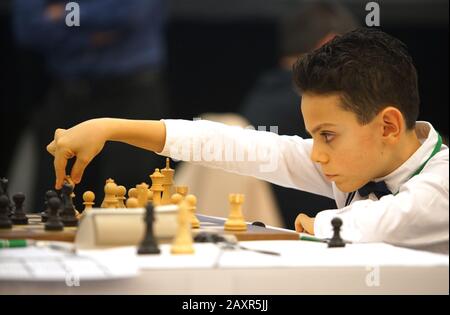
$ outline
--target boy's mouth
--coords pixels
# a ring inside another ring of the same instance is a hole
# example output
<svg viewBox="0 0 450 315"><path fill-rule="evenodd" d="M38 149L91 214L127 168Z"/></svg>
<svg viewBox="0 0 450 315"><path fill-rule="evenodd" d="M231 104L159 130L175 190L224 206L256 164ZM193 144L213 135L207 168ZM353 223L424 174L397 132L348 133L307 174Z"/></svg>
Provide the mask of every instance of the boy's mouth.
<svg viewBox="0 0 450 315"><path fill-rule="evenodd" d="M338 175L335 174L324 174L327 179L331 181Z"/></svg>

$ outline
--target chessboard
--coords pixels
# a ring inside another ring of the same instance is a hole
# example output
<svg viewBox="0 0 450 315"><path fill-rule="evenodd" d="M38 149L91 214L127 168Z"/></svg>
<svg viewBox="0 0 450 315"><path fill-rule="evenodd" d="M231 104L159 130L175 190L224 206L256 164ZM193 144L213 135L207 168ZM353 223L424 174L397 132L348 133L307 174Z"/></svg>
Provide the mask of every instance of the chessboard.
<svg viewBox="0 0 450 315"><path fill-rule="evenodd" d="M269 227L264 227L248 223L246 231L225 231L224 226L226 219L224 218L211 217L206 215L197 214L200 224L200 228L192 229L193 235L203 232L208 232L220 234L231 234L235 235L238 241L261 240L298 240L299 237L297 233L286 230ZM64 231L45 231L44 226L45 223L41 222L41 214L26 214L30 222L26 225L13 225L12 229L0 229L0 239L28 239L54 241L74 242L77 231L77 227L64 227Z"/></svg>
<svg viewBox="0 0 450 315"><path fill-rule="evenodd" d="M125 197L127 190L124 186L116 184L114 180L110 178L105 181L103 202L94 205L95 195L91 190L82 194L84 210L95 208L114 208L118 209L145 208L148 203L154 206L186 203L187 213L183 220L191 220L192 233L194 236L202 232L207 232L222 235L233 234L238 241L261 240L299 240L299 235L293 231L269 227L259 222L249 223L245 221L242 208L245 199L243 194L229 194L230 210L230 215L228 219L207 216L196 212L197 196L188 193L188 187L183 185L175 186L173 181L174 171L170 166L170 159L167 157L165 168L156 169L150 177L152 182L151 186L144 182L128 189L128 198ZM45 224L41 219L41 214L31 214L26 212L23 206L25 198L24 193L16 193L10 198L8 192L8 181L5 177L0 179L0 239L27 239L74 242L77 232L79 213L75 208L73 202L75 185L68 174L60 194L52 190L47 191L45 198L44 213L48 217L53 229L58 228L58 231L45 231ZM8 221L19 223L26 222L28 217L28 224L12 224Z"/></svg>
<svg viewBox="0 0 450 315"><path fill-rule="evenodd" d="M194 235L201 232L208 232L220 234L231 234L235 236L238 241L246 241L269 240L299 240L299 234L293 231L262 226L261 227L260 222L251 223L247 223L247 231L226 231L224 228L225 218L212 217L200 214L196 215L200 222L200 229L193 229L193 233Z"/></svg>
<svg viewBox="0 0 450 315"><path fill-rule="evenodd" d="M28 224L24 225L13 225L11 229L0 229L0 239L24 239L45 240L58 241L73 242L77 231L77 227L66 227L61 231L46 231L44 228L45 223L41 221L41 215L36 213L37 214L27 214L28 220Z"/></svg>

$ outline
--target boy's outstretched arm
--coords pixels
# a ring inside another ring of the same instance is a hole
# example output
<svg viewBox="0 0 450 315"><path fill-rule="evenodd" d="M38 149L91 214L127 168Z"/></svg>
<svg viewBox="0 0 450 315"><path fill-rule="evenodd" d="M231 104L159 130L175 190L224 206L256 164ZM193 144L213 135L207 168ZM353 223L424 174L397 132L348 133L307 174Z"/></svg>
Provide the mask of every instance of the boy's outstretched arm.
<svg viewBox="0 0 450 315"><path fill-rule="evenodd" d="M122 142L151 151L159 152L164 148L166 133L164 122L160 121L128 120L124 119L104 118L99 118L86 121L75 126L69 129L56 129L54 139L47 147L48 152L54 156L54 164L56 176L55 189L61 189L66 173L67 160L75 157L77 158L71 171L71 177L75 183L79 183L86 167L98 153L100 153L106 141L117 141Z"/></svg>

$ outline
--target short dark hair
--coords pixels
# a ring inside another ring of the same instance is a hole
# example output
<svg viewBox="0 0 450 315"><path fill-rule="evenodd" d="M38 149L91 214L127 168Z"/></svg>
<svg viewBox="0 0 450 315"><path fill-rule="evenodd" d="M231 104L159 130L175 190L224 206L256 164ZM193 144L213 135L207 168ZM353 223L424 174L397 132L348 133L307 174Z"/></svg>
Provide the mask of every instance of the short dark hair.
<svg viewBox="0 0 450 315"><path fill-rule="evenodd" d="M358 23L352 14L347 8L336 1L326 0L322 0L305 3L299 6L298 10L293 10L293 12L285 16L281 21L279 27L279 31L281 54L284 56L296 55L312 51L324 37L331 33L338 34L344 34L355 29L359 26Z"/></svg>
<svg viewBox="0 0 450 315"><path fill-rule="evenodd" d="M360 28L341 36L338 36L323 46L301 57L294 66L294 82L301 93L329 94L340 93L343 108L356 114L360 123L365 124L369 123L381 110L390 105L398 108L403 115L407 129L413 129L419 113L419 99L417 72L405 45L399 40L375 28Z"/></svg>

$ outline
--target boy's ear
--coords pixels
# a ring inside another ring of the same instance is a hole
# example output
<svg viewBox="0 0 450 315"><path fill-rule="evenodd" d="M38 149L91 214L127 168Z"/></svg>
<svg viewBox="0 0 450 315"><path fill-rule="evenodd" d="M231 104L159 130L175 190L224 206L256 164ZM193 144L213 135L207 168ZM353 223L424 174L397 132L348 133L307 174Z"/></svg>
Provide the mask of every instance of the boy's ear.
<svg viewBox="0 0 450 315"><path fill-rule="evenodd" d="M404 128L404 121L402 113L396 108L391 106L388 106L379 113L379 117L381 118L383 129L383 136L386 140L390 140L397 141L401 133Z"/></svg>

